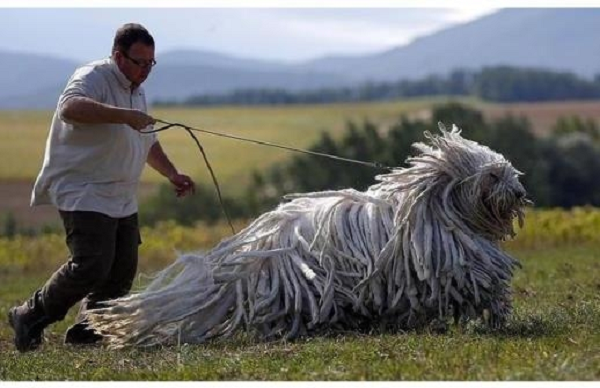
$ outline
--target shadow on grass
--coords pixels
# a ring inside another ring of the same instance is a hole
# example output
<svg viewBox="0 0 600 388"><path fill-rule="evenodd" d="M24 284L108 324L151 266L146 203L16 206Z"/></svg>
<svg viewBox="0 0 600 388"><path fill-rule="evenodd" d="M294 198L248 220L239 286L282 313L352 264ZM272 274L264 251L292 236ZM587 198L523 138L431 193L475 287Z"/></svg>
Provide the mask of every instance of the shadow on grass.
<svg viewBox="0 0 600 388"><path fill-rule="evenodd" d="M385 335L428 335L452 337L456 334L501 338L529 338L534 339L566 335L572 330L573 316L574 312L569 312L556 308L542 315L523 311L518 314L513 315L503 327L494 329L486 325L481 320L464 322L457 324L449 324L438 322L420 327L409 329L401 329L396 326L379 322L362 323L351 329L322 326L296 338L287 340L279 336L268 338L260 338L256 332L240 331L228 338L216 338L200 343L188 344L193 346L198 345L203 346L207 352L218 351L236 351L257 347L300 346L305 343L315 341L342 340L346 341ZM181 347L176 344L172 343L136 349L142 353L152 353L159 349L175 351Z"/></svg>
<svg viewBox="0 0 600 388"><path fill-rule="evenodd" d="M300 346L305 343L313 341L332 341L342 340L346 341L385 335L418 335L453 336L454 328L467 335L503 338L539 338L556 336L567 332L568 326L536 316L514 318L508 322L506 326L498 329L493 329L479 322L470 322L461 328L457 325L450 325L444 330L428 327L402 330L379 326L363 327L354 330L330 328L323 328L302 336L290 340L279 337L275 337L264 339L245 331L239 332L228 338L216 338L200 343L194 343L178 345L173 343L137 348L136 351L142 353L154 353L159 349L175 351L182 346L202 346L207 352L218 351L229 351L233 352L256 347Z"/></svg>

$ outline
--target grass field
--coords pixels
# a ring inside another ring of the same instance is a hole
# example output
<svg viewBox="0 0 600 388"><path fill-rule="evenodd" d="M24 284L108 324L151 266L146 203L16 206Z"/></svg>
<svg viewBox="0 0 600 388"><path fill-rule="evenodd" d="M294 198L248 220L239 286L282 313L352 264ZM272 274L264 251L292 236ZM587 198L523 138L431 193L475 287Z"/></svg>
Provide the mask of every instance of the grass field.
<svg viewBox="0 0 600 388"><path fill-rule="evenodd" d="M272 107L232 107L155 109L150 112L154 117L173 122L179 122L193 127L297 147L309 147L319 136L322 131L328 131L335 136L343 131L348 121L361 122L366 119L383 126L396 122L402 114L412 115L427 112L433 103L446 101L446 98L433 99L420 99L380 103L342 104ZM45 143L53 112L47 111L0 111L0 135L4 139L0 144L0 153L3 161L0 165L0 222L6 214L12 213L20 226L38 228L45 225L59 225L60 221L52 207L29 208L29 200L32 187L43 161ZM206 152L224 193L233 197L244 188L254 170L260 170L292 156L290 152L204 134L196 133ZM158 133L165 150L178 168L201 183L212 185L211 179L196 145L182 128ZM144 183L140 195L154 193L157 184L166 181L151 168L147 168L141 178Z"/></svg>
<svg viewBox="0 0 600 388"><path fill-rule="evenodd" d="M177 108L151 110L153 116L169 121L181 122L195 127L298 147L309 147L323 130L335 135L343 131L348 121L361 122L367 118L383 129L397 121L403 113L413 118L427 119L433 104L447 101L446 98L427 98L391 102L263 107L222 107L181 109ZM0 144L0 154L3 162L0 166L0 221L9 213L13 214L20 226L37 228L49 224L59 225L60 221L52 207L29 208L29 199L32 186L42 162L45 143L52 112L46 111L0 111L0 134L4 140ZM200 138L225 194L236 195L247 182L253 169L260 170L292 156L290 152L212 136L200 134ZM487 118L494 119L507 114L524 115L531 121L534 131L541 135L546 134L559 117L573 115L600 121L600 101L538 103L518 104L492 104L470 99L458 99L481 110ZM158 134L165 149L180 169L202 183L211 184L209 175L198 151L191 138L182 130L176 129ZM151 169L146 169L142 178L144 183L140 192L141 196L154 193L157 183L165 181Z"/></svg>
<svg viewBox="0 0 600 388"><path fill-rule="evenodd" d="M156 109L150 112L153 116L172 122L179 122L198 128L298 147L309 147L323 130L336 134L344 130L348 121L361 122L367 119L383 127L395 123L403 113L422 118L434 103L447 102L446 98L428 98L392 102L265 107L181 108ZM0 111L0 130L3 140L0 144L0 150L4 163L0 164L0 181L33 180L41 167L48 128L52 115L51 111ZM245 182L249 171L263 168L291 156L288 152L203 134L198 135L224 187L233 187ZM497 118L507 113L529 117L537 133L546 133L559 117L573 115L600 120L600 102L578 102L519 104L489 104L470 99L460 99L480 109L490 118ZM160 133L159 137L165 149L180 169L195 177L209 177L194 143L183 130L173 130ZM162 182L162 178L151 169L147 169L143 177L144 182Z"/></svg>
<svg viewBox="0 0 600 388"><path fill-rule="evenodd" d="M336 134L345 129L346 122L351 121L361 122L368 118L379 124L386 125L397 121L401 115L429 108L433 103L445 101L445 99L417 99L396 102L273 107L197 108L179 108L157 109L150 112L154 117L171 122L179 122L193 127L297 147L309 147L323 130ZM52 115L49 111L0 112L0 132L4 141L0 143L0 153L6 162L0 165L0 180L34 179L41 166L48 128ZM246 179L249 171L262 168L291 155L283 151L202 134L197 134L224 186L235 186ZM203 161L193 141L183 130L171 130L158 134L163 147L179 168L192 176L208 177ZM162 182L163 178L148 168L142 178L147 182Z"/></svg>
<svg viewBox="0 0 600 388"><path fill-rule="evenodd" d="M514 281L514 314L506 328L493 333L474 323L463 327L453 326L445 334L436 334L427 330L396 333L337 333L290 342L261 343L243 335L202 345L109 351L97 346L75 347L62 345L62 334L73 319L73 312L64 321L46 330L46 341L41 351L19 355L12 347L10 329L4 320L0 324L0 380L413 380L600 380L600 239L597 234L600 227L600 209L576 209L572 211L530 211L525 226L515 241L506 244L507 249L522 261L523 268L517 271ZM66 254L61 235L46 235L35 238L0 239L0 316L5 317L10 306L27 298L62 261ZM227 226L186 228L167 223L143 231L140 272L149 273L173 261L175 249L182 251L210 247L227 233Z"/></svg>

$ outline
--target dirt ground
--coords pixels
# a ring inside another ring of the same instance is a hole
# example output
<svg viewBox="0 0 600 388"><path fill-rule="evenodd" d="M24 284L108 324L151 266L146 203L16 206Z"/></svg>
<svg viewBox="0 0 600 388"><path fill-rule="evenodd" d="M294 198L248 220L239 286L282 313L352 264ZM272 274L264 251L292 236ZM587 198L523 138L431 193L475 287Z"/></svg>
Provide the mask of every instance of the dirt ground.
<svg viewBox="0 0 600 388"><path fill-rule="evenodd" d="M57 211L52 205L48 205L29 207L32 187L34 182L30 181L10 180L12 181L0 181L0 234L4 231L7 214L11 214L16 218L18 228L32 228L37 229L46 226L61 227L61 222ZM155 184L142 183L139 189L139 198L142 199L155 192L158 186Z"/></svg>
<svg viewBox="0 0 600 388"><path fill-rule="evenodd" d="M583 119L590 119L600 122L600 101L575 101L573 102L526 103L517 104L517 103L488 106L483 109L484 117L489 120L494 120L509 114L516 116L524 116L528 118L532 125L533 132L537 135L543 136L549 134L552 128L560 117L577 116Z"/></svg>

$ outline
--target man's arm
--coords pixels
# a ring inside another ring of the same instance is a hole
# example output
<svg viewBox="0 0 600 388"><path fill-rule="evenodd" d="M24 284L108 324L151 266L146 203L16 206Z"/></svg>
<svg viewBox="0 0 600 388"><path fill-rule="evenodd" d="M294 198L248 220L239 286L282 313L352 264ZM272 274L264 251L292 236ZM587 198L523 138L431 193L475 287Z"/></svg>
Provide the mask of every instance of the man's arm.
<svg viewBox="0 0 600 388"><path fill-rule="evenodd" d="M75 122L85 124L102 124L107 123L122 124L126 124L136 130L140 130L156 122L151 116L139 110L116 107L98 102L90 98L81 96L69 98L62 106L59 113L62 120L69 122Z"/></svg>
<svg viewBox="0 0 600 388"><path fill-rule="evenodd" d="M175 190L178 197L184 196L190 193L195 193L195 185L192 179L186 175L180 174L164 152L158 140L151 147L147 158L147 162L151 167L164 176L175 186Z"/></svg>

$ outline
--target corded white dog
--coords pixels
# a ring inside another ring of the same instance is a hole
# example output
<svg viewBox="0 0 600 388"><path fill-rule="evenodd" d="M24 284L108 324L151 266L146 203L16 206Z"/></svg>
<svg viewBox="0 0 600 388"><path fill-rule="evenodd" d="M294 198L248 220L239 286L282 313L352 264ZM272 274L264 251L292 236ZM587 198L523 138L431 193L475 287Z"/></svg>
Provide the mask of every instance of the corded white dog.
<svg viewBox="0 0 600 388"><path fill-rule="evenodd" d="M502 251L499 242L514 235L513 221L516 217L522 226L526 192L518 179L519 172L501 155L480 144L463 138L455 126L450 133L440 124L441 135L424 134L431 144L414 144L421 154L408 159L410 167L394 169L391 173L376 177L379 182L363 193L352 189L288 195L290 201L259 217L246 228L203 254L185 254L164 270L142 292L107 303L106 307L91 311L89 316L94 328L106 336L107 343L114 347L178 342L197 343L214 337L230 335L240 328L254 330L264 337L281 336L292 338L325 326L355 327L363 323L384 320L403 328L412 328L450 317L474 318L484 316L494 326L502 325L511 310L510 284L517 261Z"/></svg>

